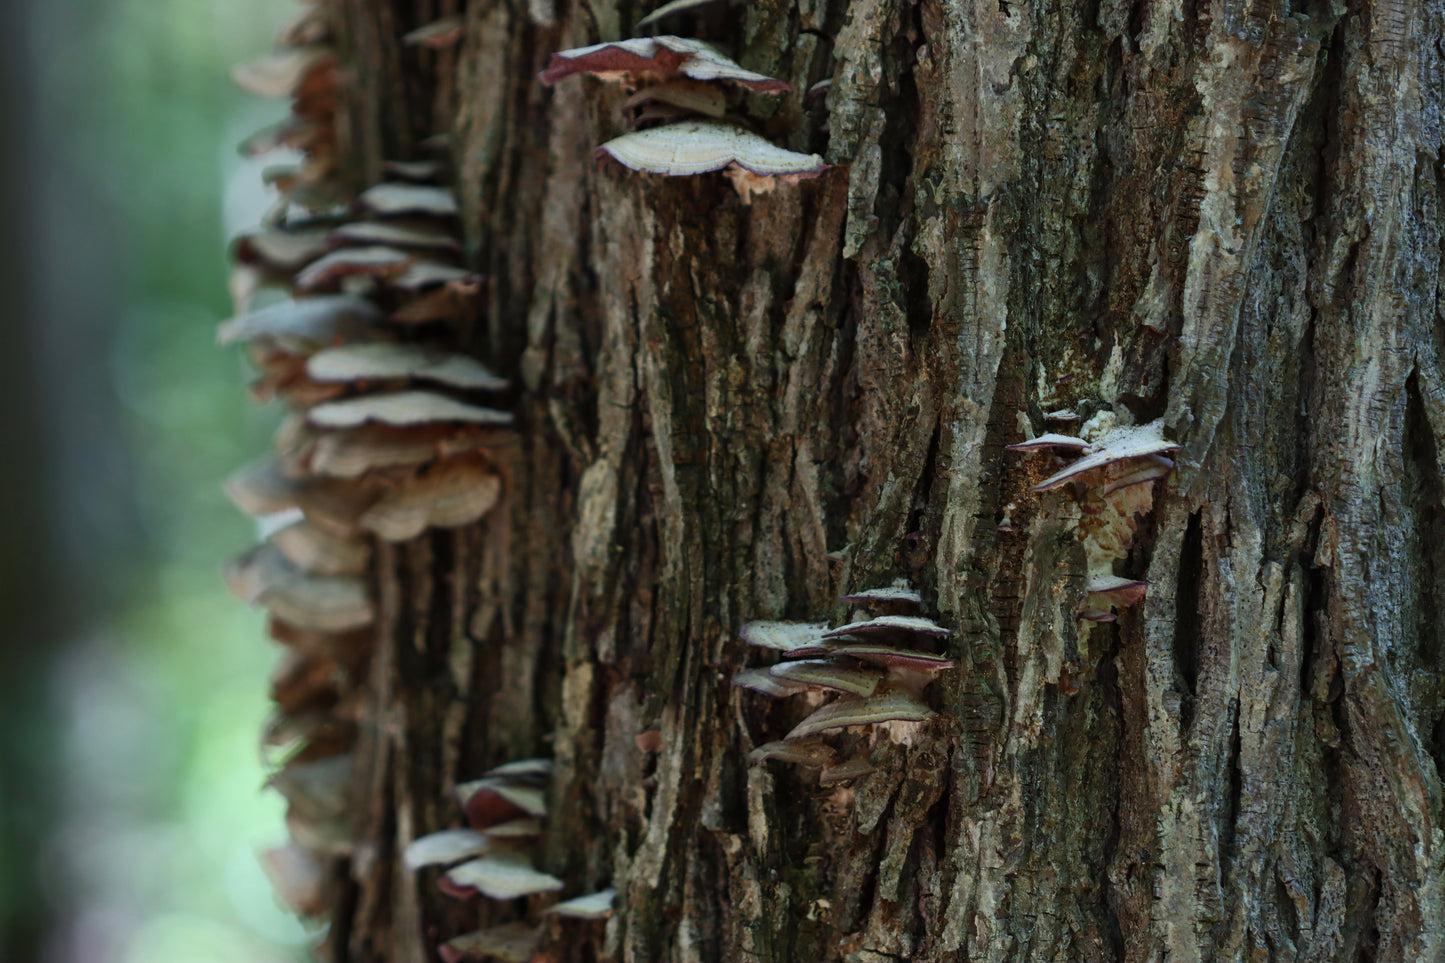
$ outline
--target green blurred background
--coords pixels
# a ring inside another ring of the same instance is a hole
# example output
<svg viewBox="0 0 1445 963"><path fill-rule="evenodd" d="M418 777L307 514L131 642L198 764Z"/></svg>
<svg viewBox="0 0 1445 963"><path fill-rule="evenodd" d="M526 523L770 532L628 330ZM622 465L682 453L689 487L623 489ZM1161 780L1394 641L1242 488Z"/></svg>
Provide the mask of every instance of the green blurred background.
<svg viewBox="0 0 1445 963"><path fill-rule="evenodd" d="M220 494L223 477L264 450L276 415L246 402L244 362L214 346L215 323L228 315L226 240L259 217L268 202L257 162L239 159L234 143L284 113L286 105L256 102L230 87L228 66L268 49L274 30L297 9L285 0L10 0L0 48L0 182L3 303L0 336L0 605L6 619L0 664L0 963L266 963L304 959L310 935L275 903L255 855L284 838L280 798L263 792L257 735L266 713L266 678L274 654L260 617L227 595L218 575L221 562L253 540L252 526Z"/></svg>

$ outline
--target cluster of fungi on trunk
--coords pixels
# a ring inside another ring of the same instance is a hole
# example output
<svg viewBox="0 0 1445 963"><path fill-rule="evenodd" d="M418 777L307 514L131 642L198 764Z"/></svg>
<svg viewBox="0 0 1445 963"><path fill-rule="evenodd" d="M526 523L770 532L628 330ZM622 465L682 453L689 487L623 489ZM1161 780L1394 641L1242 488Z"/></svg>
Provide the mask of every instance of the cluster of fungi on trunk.
<svg viewBox="0 0 1445 963"><path fill-rule="evenodd" d="M548 86L577 73L626 83L632 91L624 105L635 129L596 148L598 164L614 160L633 170L671 176L688 176L722 170L746 203L754 193L769 193L780 184L815 178L826 168L820 156L791 151L776 145L751 130L728 95L739 90L776 95L793 91L789 83L745 69L702 40L661 35L602 43L555 53L538 79Z"/></svg>
<svg viewBox="0 0 1445 963"><path fill-rule="evenodd" d="M822 769L818 781L826 787L864 777L886 764L882 754L893 741L907 742L913 724L925 722L936 714L923 699L923 690L941 672L955 668L954 659L919 647L941 645L955 633L933 620L916 614L923 602L919 593L904 583L843 596L839 601L863 607L866 616L833 629L822 623L755 621L744 624L739 635L751 646L782 652L782 660L771 666L745 669L735 675L732 683L778 699L807 693L812 711L779 740L760 745L749 754L754 763L770 760ZM855 729L865 732L870 738L856 743L844 761L822 736ZM836 698L818 705L831 694Z"/></svg>
<svg viewBox="0 0 1445 963"><path fill-rule="evenodd" d="M480 778L454 787L469 827L437 831L413 840L403 852L403 865L412 872L435 866L450 867L436 882L441 891L460 900L480 895L493 900L509 900L558 892L566 887L564 881L535 869L530 852L546 814L546 790L552 767L549 759L528 759L509 763L489 771ZM525 963L533 958L543 934L541 926L524 919L465 933L447 940L437 948L445 963L476 959L495 959ZM601 920L610 916L615 891L604 890L555 904L545 910L548 915L585 920Z"/></svg>
<svg viewBox="0 0 1445 963"><path fill-rule="evenodd" d="M291 842L261 857L283 900L304 917L322 918L330 901L328 859L350 856L354 843L354 750L360 733L377 606L370 570L375 539L402 543L433 529L472 524L495 507L505 488L495 451L512 440L510 414L478 400L509 388L508 381L453 347L453 318L478 291L478 279L460 264L456 198L444 184L446 164L426 159L390 162L385 180L349 198L338 175L338 71L327 2L314 2L280 34L277 51L235 69L235 79L247 92L291 99L289 119L242 144L248 154L286 145L301 152L299 164L267 172L280 197L260 227L237 239L232 284L236 315L218 330L221 344L243 343L259 375L250 388L256 401L281 400L287 408L271 455L230 478L226 491L241 510L260 520L264 540L225 566L226 584L245 601L268 610L270 634L284 649L271 683L275 709L262 735L273 772L267 784L286 797Z"/></svg>
<svg viewBox="0 0 1445 963"><path fill-rule="evenodd" d="M1181 447L1163 437L1162 420L1139 426L1118 426L1114 412L1105 411L1082 426L1080 437L1048 432L1007 448L1024 452L1046 452L1075 459L1030 488L1031 492L1071 491L1078 515L1073 525L1087 560L1087 580L1077 616L1088 622L1111 622L1117 618L1116 610L1136 604L1145 597L1147 586L1143 581L1116 576L1113 563L1127 557L1137 526L1137 517L1153 508L1153 482L1172 472L1173 462L1168 456Z"/></svg>

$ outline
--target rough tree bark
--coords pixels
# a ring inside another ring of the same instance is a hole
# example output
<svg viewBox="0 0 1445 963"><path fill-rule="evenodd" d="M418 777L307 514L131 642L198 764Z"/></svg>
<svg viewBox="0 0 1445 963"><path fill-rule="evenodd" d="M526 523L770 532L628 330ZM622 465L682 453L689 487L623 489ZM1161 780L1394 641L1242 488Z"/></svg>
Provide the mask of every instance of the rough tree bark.
<svg viewBox="0 0 1445 963"><path fill-rule="evenodd" d="M543 866L580 892L615 883L619 908L607 926L549 923L549 960L1396 960L1445 958L1445 688L1441 218L1445 8L1439 0L810 0L713 8L686 26L801 90L832 77L826 102L753 97L747 107L772 139L838 165L816 181L741 203L721 176L665 179L593 167L592 146L621 131L619 89L575 79L546 90L534 81L552 49L627 36L647 7L567 0L344 0L349 159L359 183L439 129L451 132L469 246L489 285L469 346L522 376L508 502L484 524L384 553L377 572L384 609L363 768L369 808L329 943L337 961L421 961L446 937L526 912L520 905L456 903L395 864L400 843L457 820L446 787L490 764L545 751L557 760ZM746 762L749 748L785 733L800 711L728 685L749 656L736 631L749 618L841 619L840 591L909 578L956 636L957 672L928 691L939 716L851 791L820 790L805 770ZM1113 625L1084 629L1074 614L1085 565L1027 460L1002 449L1064 407L1164 424L1183 449L1121 572L1149 580L1149 597ZM466 39L452 52L403 48L401 33L453 11L466 15ZM634 737L655 728L662 748L647 755Z"/></svg>

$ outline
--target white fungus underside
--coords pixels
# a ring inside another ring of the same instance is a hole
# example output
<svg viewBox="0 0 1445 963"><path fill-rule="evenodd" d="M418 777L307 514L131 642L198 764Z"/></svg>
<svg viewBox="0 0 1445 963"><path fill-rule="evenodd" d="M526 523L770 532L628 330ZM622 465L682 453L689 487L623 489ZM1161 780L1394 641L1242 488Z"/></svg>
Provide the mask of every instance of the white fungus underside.
<svg viewBox="0 0 1445 963"><path fill-rule="evenodd" d="M324 382L339 382L409 378L432 381L460 388L487 391L505 390L509 381L495 374L479 361L466 355L425 350L416 346L384 343L361 343L342 345L321 350L310 357L306 366L307 374L312 380Z"/></svg>
<svg viewBox="0 0 1445 963"><path fill-rule="evenodd" d="M490 898L498 900L511 899L546 892L555 892L565 887L563 881L527 865L519 856L484 856L453 868L446 876L457 885L475 888Z"/></svg>
<svg viewBox="0 0 1445 963"><path fill-rule="evenodd" d="M629 133L607 142L600 148L630 169L673 176L687 176L721 170L733 163L752 173L771 176L820 172L824 166L821 156L790 151L772 144L756 134L725 124L702 121L687 121Z"/></svg>
<svg viewBox="0 0 1445 963"><path fill-rule="evenodd" d="M415 871L423 866L454 863L484 853L491 844L487 836L470 829L451 829L430 834L416 839L406 846L402 856L403 864L408 871Z"/></svg>
<svg viewBox="0 0 1445 963"><path fill-rule="evenodd" d="M317 405L308 411L307 418L312 424L322 427L337 428L355 427L370 420L399 426L437 422L465 422L496 425L510 424L512 417L508 412L468 404L434 393L422 391L399 392L365 395Z"/></svg>
<svg viewBox="0 0 1445 963"><path fill-rule="evenodd" d="M701 81L732 81L742 83L767 83L775 79L766 75L747 70L702 40L665 35L653 37L634 38L591 45L559 52L558 56L568 59L576 59L612 48L619 49L646 59L655 57L659 49L665 49L688 58L679 65L678 72L684 76Z"/></svg>

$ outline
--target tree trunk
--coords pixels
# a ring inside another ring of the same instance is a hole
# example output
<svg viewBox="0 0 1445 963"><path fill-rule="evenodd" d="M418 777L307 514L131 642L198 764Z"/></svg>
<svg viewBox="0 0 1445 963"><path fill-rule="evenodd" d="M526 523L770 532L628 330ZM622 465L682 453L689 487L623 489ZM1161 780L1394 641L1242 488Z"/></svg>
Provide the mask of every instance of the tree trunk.
<svg viewBox="0 0 1445 963"><path fill-rule="evenodd" d="M384 549L375 570L382 610L361 751L364 826L334 906L330 953L348 963L434 960L437 943L480 925L538 915L545 903L457 903L396 861L407 840L460 821L449 787L513 757L552 754L551 813L539 863L577 894L615 885L617 910L605 926L550 919L546 960L1445 960L1445 690L1441 214L1445 9L1439 1L1010 0L717 5L671 21L802 90L831 77L827 98L748 96L746 110L771 140L834 164L820 178L742 202L720 175L666 178L593 165L592 148L622 131L623 88L583 77L545 88L535 80L553 50L627 36L646 8L552 0L466 3L464 40L451 51L402 46L400 35L454 8L393 0L339 0L348 162L359 184L439 130L450 131L469 256L486 278L483 312L463 335L470 349L520 377L506 500L481 524ZM767 661L737 637L747 619L846 620L838 595L904 578L920 589L959 666L924 693L939 714L901 742L866 732L879 770L851 784L820 788L815 771L747 758L806 712L729 684L736 669ZM1003 448L1050 429L1043 415L1066 408L1093 424L1163 422L1178 468L1156 487L1118 574L1148 581L1147 600L1098 625L1075 617L1087 567L1071 495L1028 490L1060 463Z"/></svg>

